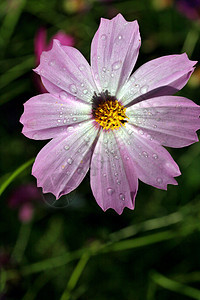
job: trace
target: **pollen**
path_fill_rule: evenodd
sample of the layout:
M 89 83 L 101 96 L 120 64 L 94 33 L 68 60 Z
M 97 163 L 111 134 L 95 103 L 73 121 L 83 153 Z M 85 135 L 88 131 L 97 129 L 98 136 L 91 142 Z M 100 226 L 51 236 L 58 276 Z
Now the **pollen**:
M 107 130 L 111 129 L 112 130 L 116 129 L 117 130 L 122 126 L 124 126 L 127 121 L 126 119 L 128 119 L 125 113 L 126 109 L 123 105 L 122 105 L 115 99 L 109 99 L 111 100 L 106 100 L 101 102 L 96 108 L 94 112 L 94 116 L 95 120 L 103 129 Z

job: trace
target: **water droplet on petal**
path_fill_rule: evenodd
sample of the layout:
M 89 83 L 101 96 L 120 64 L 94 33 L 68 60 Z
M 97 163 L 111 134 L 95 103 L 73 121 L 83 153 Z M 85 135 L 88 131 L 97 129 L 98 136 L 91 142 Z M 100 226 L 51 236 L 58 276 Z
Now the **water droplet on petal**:
M 96 81 L 98 78 L 98 73 L 94 73 L 96 74 L 94 76 Z
M 144 133 L 142 129 L 139 129 L 139 134 L 143 135 Z
M 77 93 L 77 89 L 75 85 L 73 84 L 72 83 L 69 87 L 70 91 L 75 94 Z
M 162 182 L 163 184 L 163 179 L 159 177 L 156 179 L 157 183 L 161 184 Z
M 111 188 L 108 188 L 107 191 L 108 195 L 112 195 L 114 192 L 115 191 Z
M 52 61 L 49 61 L 48 65 L 50 66 L 54 66 L 55 64 L 55 60 L 50 60 Z
M 123 201 L 125 200 L 125 195 L 122 193 L 119 194 L 119 199 Z
M 80 174 L 84 173 L 83 172 L 83 167 L 82 169 L 81 167 L 77 169 L 77 173 Z
M 147 158 L 148 156 L 148 154 L 145 150 L 144 152 L 143 150 L 142 155 Z
M 77 119 L 75 116 L 73 119 L 74 123 Z
M 84 92 L 83 93 L 86 95 L 88 92 L 88 90 L 86 89 L 82 91 Z
M 73 162 L 73 159 L 71 158 L 70 157 L 67 161 L 67 162 L 70 166 Z
M 85 138 L 84 136 L 84 141 L 87 142 L 91 141 L 90 140 L 90 138 L 86 136 Z
M 80 65 L 79 68 L 80 71 L 82 71 L 86 68 L 85 67 L 84 65 Z
M 66 150 L 69 150 L 71 148 L 69 147 L 71 146 L 68 145 L 64 146 L 65 151 Z
M 130 129 L 128 131 L 129 136 L 130 135 L 134 132 Z
M 113 71 L 114 70 L 118 70 L 121 66 L 122 62 L 121 61 L 117 61 L 113 63 L 112 66 Z
M 63 91 L 61 91 L 59 95 L 60 99 L 65 100 L 67 99 L 67 93 Z
M 140 90 L 141 94 L 145 94 L 148 90 L 148 86 L 146 85 L 142 87 L 141 88 Z
M 130 80 L 131 82 L 132 83 L 136 81 L 136 80 L 135 76 L 131 76 Z
M 102 69 L 103 72 L 106 72 L 106 68 L 104 66 Z
M 118 39 L 121 40 L 122 38 L 121 34 L 120 36 L 119 34 Z
M 111 75 L 112 79 L 114 76 L 114 74 L 112 72 Z
M 101 40 L 105 41 L 107 39 L 107 35 L 103 34 L 101 36 Z
M 157 128 L 157 125 L 153 125 L 153 128 Z
M 155 153 L 152 155 L 154 159 L 158 159 L 158 155 Z

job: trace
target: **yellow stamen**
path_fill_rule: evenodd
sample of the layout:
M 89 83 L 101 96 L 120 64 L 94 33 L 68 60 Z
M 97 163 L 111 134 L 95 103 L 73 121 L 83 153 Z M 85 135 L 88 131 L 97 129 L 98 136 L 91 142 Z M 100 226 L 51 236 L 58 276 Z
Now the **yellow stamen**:
M 127 117 L 125 113 L 126 109 L 123 105 L 122 105 L 116 100 L 108 100 L 99 104 L 95 110 L 95 121 L 100 124 L 103 128 L 104 129 L 108 130 L 109 129 L 113 130 L 116 129 L 118 130 L 121 126 L 125 126 L 125 122 L 128 122 L 125 120 Z

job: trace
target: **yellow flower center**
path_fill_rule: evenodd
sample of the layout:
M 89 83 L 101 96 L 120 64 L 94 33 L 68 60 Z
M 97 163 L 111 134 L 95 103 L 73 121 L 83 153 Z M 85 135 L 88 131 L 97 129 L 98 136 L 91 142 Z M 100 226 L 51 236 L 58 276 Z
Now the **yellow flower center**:
M 121 126 L 125 126 L 126 120 L 125 120 L 127 117 L 125 113 L 126 109 L 123 105 L 120 104 L 113 96 L 110 100 L 103 101 L 100 103 L 98 105 L 95 109 L 94 114 L 95 121 L 106 130 L 112 129 L 111 130 L 117 129 L 118 130 Z

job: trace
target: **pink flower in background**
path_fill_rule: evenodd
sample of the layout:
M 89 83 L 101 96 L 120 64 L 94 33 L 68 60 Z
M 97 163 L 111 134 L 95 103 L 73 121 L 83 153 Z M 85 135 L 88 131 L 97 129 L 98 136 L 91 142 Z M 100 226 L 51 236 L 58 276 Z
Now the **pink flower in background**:
M 44 193 L 51 192 L 58 198 L 74 190 L 81 182 L 90 168 L 91 187 L 97 202 L 104 211 L 111 207 L 120 215 L 125 207 L 134 209 L 134 202 L 138 187 L 138 179 L 148 184 L 161 189 L 167 189 L 168 184 L 177 184 L 175 177 L 181 174 L 178 166 L 163 146 L 180 148 L 198 141 L 196 130 L 200 128 L 200 107 L 190 100 L 183 97 L 172 95 L 183 87 L 187 82 L 194 69 L 195 62 L 189 60 L 186 54 L 165 56 L 158 58 L 146 63 L 131 75 L 132 70 L 136 62 L 141 42 L 137 21 L 128 22 L 119 14 L 111 20 L 101 19 L 101 23 L 93 39 L 91 47 L 91 67 L 80 52 L 74 48 L 61 45 L 58 40 L 54 40 L 53 46 L 50 51 L 42 53 L 40 64 L 34 71 L 39 74 L 48 93 L 36 96 L 25 103 L 24 112 L 20 120 L 23 125 L 23 135 L 36 140 L 52 139 L 39 153 L 33 166 L 32 173 L 37 179 L 38 186 L 42 187 Z
M 38 31 L 35 37 L 34 43 L 34 47 L 36 60 L 36 64 L 37 66 L 40 62 L 40 57 L 43 51 L 47 51 L 51 49 L 53 44 L 53 39 L 57 39 L 62 45 L 67 46 L 74 46 L 74 38 L 70 35 L 63 33 L 65 32 L 60 31 L 55 34 L 50 40 L 48 44 L 47 41 L 47 33 L 45 28 L 41 27 Z M 37 83 L 37 85 L 40 91 L 40 92 L 44 93 L 48 92 L 47 91 L 38 76 L 36 77 Z
M 196 20 L 200 18 L 200 0 L 175 0 L 175 3 L 178 10 L 189 19 L 191 19 Z
M 35 202 L 41 199 L 41 195 L 39 191 L 35 186 L 31 184 L 26 184 L 28 185 L 23 185 L 17 188 L 12 194 L 8 200 L 8 204 L 10 208 L 14 209 L 18 209 L 19 220 L 24 223 L 31 221 L 33 217 L 34 211 L 34 202 Z

